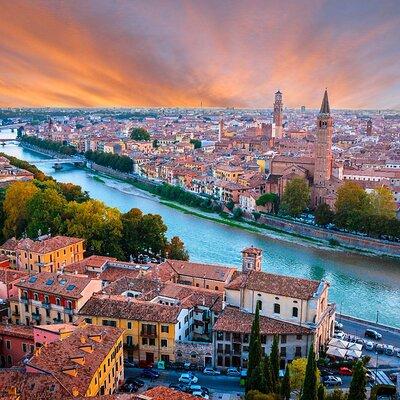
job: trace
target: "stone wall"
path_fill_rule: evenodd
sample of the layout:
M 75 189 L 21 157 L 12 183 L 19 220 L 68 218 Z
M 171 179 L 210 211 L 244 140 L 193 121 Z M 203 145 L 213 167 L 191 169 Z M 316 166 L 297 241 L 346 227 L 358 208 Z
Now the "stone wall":
M 400 257 L 400 243 L 386 241 L 370 238 L 363 237 L 347 233 L 332 231 L 322 228 L 293 221 L 291 221 L 268 215 L 263 215 L 259 218 L 258 222 L 281 230 L 285 232 L 301 235 L 307 237 L 328 241 L 333 240 L 337 241 L 341 245 L 346 247 L 353 248 L 360 250 L 369 251 L 380 254 Z
M 210 366 L 213 364 L 212 359 L 212 343 L 194 342 L 189 342 L 177 341 L 175 348 L 175 358 L 177 362 L 189 362 L 199 367 Z

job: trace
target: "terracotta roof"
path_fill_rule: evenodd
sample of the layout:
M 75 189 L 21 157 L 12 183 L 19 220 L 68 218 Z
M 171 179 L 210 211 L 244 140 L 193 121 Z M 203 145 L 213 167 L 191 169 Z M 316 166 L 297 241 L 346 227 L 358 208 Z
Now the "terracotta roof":
M 262 254 L 262 250 L 258 248 L 256 248 L 252 246 L 247 248 L 246 248 L 242 250 L 242 253 L 246 253 L 251 254 L 258 255 Z
M 120 278 L 125 276 L 129 277 L 134 278 L 138 277 L 142 273 L 140 269 L 135 270 L 124 268 L 112 267 L 108 267 L 99 275 L 99 279 L 103 281 L 112 282 L 117 280 Z
M 102 267 L 107 261 L 116 261 L 116 258 L 96 255 L 92 255 L 92 256 L 86 258 L 81 261 L 76 262 L 68 265 L 64 267 L 64 271 L 69 272 L 73 272 L 77 271 L 77 273 L 82 274 L 86 273 L 88 268 L 92 267 L 97 269 Z
M 235 307 L 227 306 L 217 320 L 213 327 L 213 331 L 235 332 L 242 333 L 250 333 L 254 318 L 254 314 L 249 313 L 242 311 Z M 304 327 L 286 322 L 263 316 L 260 316 L 260 330 L 261 334 L 271 335 L 280 334 L 313 334 L 312 330 Z
M 77 329 L 69 336 L 62 340 L 56 341 L 40 348 L 39 353 L 31 358 L 27 365 L 40 371 L 51 374 L 66 388 L 70 390 L 74 388 L 78 391 L 80 395 L 85 395 L 94 374 L 116 343 L 124 331 L 118 328 L 102 326 L 86 325 Z M 70 365 L 77 369 L 77 375 L 73 376 L 66 374 L 63 369 Z M 83 356 L 85 360 L 84 366 L 70 361 L 72 357 Z M 85 352 L 79 348 L 83 345 L 81 344 L 91 344 L 93 352 Z M 92 339 L 90 335 L 101 335 L 101 341 Z
M 0 269 L 0 282 L 9 283 L 10 283 L 17 280 L 22 277 L 27 275 L 28 273 L 24 271 L 21 271 L 9 269 Z
M 169 260 L 165 261 L 170 265 L 177 274 L 182 275 L 224 282 L 228 281 L 227 280 L 236 269 L 237 268 L 232 267 L 228 267 L 217 265 L 196 263 L 187 261 Z
M 17 337 L 27 339 L 31 339 L 33 342 L 33 327 L 31 326 L 20 325 L 6 324 L 0 324 L 0 336 L 6 336 Z
M 147 279 L 147 277 L 135 278 L 127 276 L 123 276 L 123 277 L 109 284 L 102 292 L 107 294 L 120 295 L 127 291 L 133 291 L 142 293 L 146 293 L 150 291 L 154 290 L 159 287 L 159 283 L 155 280 Z
M 240 288 L 246 288 L 251 290 L 294 298 L 307 300 L 313 297 L 317 290 L 321 282 L 319 281 L 281 275 L 272 274 L 260 271 L 251 270 L 246 274 L 241 274 L 227 285 L 224 287 L 227 289 L 236 290 L 240 290 Z
M 148 390 L 143 394 L 151 398 L 151 400 L 198 400 L 198 397 L 196 397 L 190 394 L 174 390 L 170 388 L 159 386 Z
M 69 274 L 61 274 L 46 272 L 41 272 L 41 273 L 27 277 L 22 278 L 14 285 L 23 289 L 29 289 L 46 293 L 50 293 L 70 298 L 80 298 L 83 289 L 93 280 L 85 276 Z
M 80 315 L 89 316 L 98 316 L 116 319 L 126 319 L 130 320 L 154 322 L 173 323 L 177 323 L 181 307 L 177 306 L 169 306 L 155 303 L 140 301 L 134 299 L 130 297 L 120 296 L 113 296 L 104 294 L 100 295 L 98 294 L 92 296 L 81 309 L 79 313 Z
M 25 250 L 37 253 L 43 254 L 56 251 L 65 247 L 82 242 L 84 239 L 80 238 L 64 236 L 55 236 L 47 239 L 41 240 L 34 240 L 27 238 L 19 241 L 17 247 L 18 250 Z
M 0 246 L 0 248 L 5 250 L 14 251 L 16 250 L 18 244 L 18 240 L 14 237 L 7 240 L 7 241 Z

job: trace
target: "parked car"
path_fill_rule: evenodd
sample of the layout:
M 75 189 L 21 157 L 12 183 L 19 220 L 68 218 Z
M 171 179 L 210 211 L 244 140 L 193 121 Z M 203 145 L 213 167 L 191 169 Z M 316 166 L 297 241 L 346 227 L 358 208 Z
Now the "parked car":
M 343 328 L 343 324 L 337 321 L 335 321 L 335 329 L 340 330 L 344 329 Z
M 138 366 L 138 364 L 134 362 L 128 361 L 130 360 L 125 359 L 124 362 L 124 366 L 125 370 L 127 368 L 137 368 Z
M 205 369 L 204 367 L 203 373 L 207 375 L 220 375 L 220 371 L 219 371 L 215 369 L 210 367 L 206 367 Z
M 377 344 L 376 347 L 376 352 L 382 354 L 385 352 L 385 345 L 381 344 Z
M 145 383 L 144 381 L 138 378 L 130 377 L 128 377 L 124 383 L 133 384 L 139 387 L 143 387 Z
M 390 345 L 387 345 L 386 349 L 385 347 L 385 354 L 391 356 L 393 356 L 395 353 L 394 346 Z
M 152 369 L 147 368 L 143 370 L 141 376 L 145 378 L 155 379 L 159 377 L 159 373 L 156 371 Z
M 397 383 L 398 378 L 398 374 L 400 373 L 391 373 L 389 376 L 389 378 L 392 382 Z
M 336 333 L 332 336 L 335 338 L 343 340 L 345 337 L 345 333 L 341 331 Z
M 342 375 L 351 376 L 352 374 L 352 370 L 350 368 L 346 367 L 340 367 L 339 370 L 339 374 Z
M 193 396 L 205 399 L 209 399 L 209 395 L 201 391 L 196 391 L 192 392 L 192 394 Z
M 400 349 L 397 349 L 396 352 L 396 356 L 400 358 Z
M 372 351 L 373 350 L 375 345 L 374 344 L 373 342 L 369 341 L 368 340 L 365 344 L 365 349 L 369 351 Z
M 323 382 L 325 386 L 339 386 L 342 384 L 342 380 L 340 377 L 332 376 L 334 375 L 323 376 Z
M 205 393 L 209 395 L 209 391 L 208 388 L 205 387 L 197 384 L 191 384 L 189 387 L 189 391 L 193 393 L 193 392 L 198 391 L 200 391 Z
M 240 376 L 240 373 L 237 368 L 231 367 L 232 368 L 228 368 L 226 374 L 229 376 Z
M 367 370 L 366 373 L 366 378 L 367 382 L 373 383 L 376 380 L 374 375 L 373 375 L 371 371 Z
M 357 338 L 355 342 L 355 343 L 360 344 L 364 347 L 365 342 L 366 342 L 365 340 L 361 338 Z
M 190 388 L 186 385 L 181 383 L 171 383 L 170 385 L 169 383 L 169 388 L 171 388 L 178 391 L 184 392 L 188 392 L 188 388 Z
M 126 393 L 133 393 L 138 391 L 139 387 L 135 385 L 132 383 L 125 383 L 120 387 L 120 391 Z
M 378 340 L 382 339 L 382 335 L 376 331 L 371 329 L 367 329 L 365 332 L 365 337 L 369 337 L 374 339 L 377 340 Z
M 180 377 L 179 378 L 179 382 L 190 385 L 190 384 L 194 384 L 198 382 L 198 378 L 196 376 L 189 372 L 190 373 L 182 373 Z

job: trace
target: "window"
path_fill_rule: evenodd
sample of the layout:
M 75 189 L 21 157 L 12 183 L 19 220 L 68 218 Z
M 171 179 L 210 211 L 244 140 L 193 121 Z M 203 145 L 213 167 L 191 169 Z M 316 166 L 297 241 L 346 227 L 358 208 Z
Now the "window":
M 128 346 L 132 346 L 133 344 L 133 340 L 132 336 L 128 335 L 126 338 L 126 343 Z
M 11 344 L 10 340 L 7 340 L 6 343 L 6 347 L 7 349 L 11 349 Z
M 225 344 L 225 353 L 229 353 L 228 354 L 231 352 L 231 348 L 230 344 Z
M 142 345 L 147 345 L 148 343 L 148 339 L 146 338 L 142 338 Z
M 281 335 L 281 343 L 283 344 L 287 342 L 287 335 Z
M 9 354 L 7 357 L 7 362 L 9 366 L 12 366 L 12 358 Z
M 281 347 L 280 352 L 281 357 L 286 357 L 286 347 Z
M 222 342 L 223 338 L 223 332 L 218 331 L 217 334 L 217 340 L 221 340 Z
M 161 332 L 164 333 L 168 333 L 169 331 L 169 326 L 167 325 L 162 325 L 161 328 Z
M 297 335 L 296 338 L 298 340 L 302 340 L 302 335 Z
M 155 339 L 154 338 L 150 338 L 149 341 L 149 345 L 151 346 L 155 346 Z
M 92 319 L 90 318 L 85 318 L 85 320 L 88 324 L 92 324 Z
M 34 300 L 37 301 L 39 300 L 38 294 L 36 293 L 34 293 Z
M 298 309 L 297 307 L 293 307 L 292 310 L 292 316 L 297 318 L 298 316 Z
M 217 286 L 215 286 L 215 290 L 218 291 L 219 289 L 219 287 Z
M 276 303 L 274 303 L 274 313 L 276 314 L 280 314 L 280 304 Z
M 295 357 L 302 357 L 302 353 L 301 348 L 300 346 L 296 346 L 295 353 Z
M 261 343 L 262 344 L 266 344 L 267 337 L 265 336 L 267 335 L 261 335 L 260 339 Z
M 132 329 L 132 322 L 127 322 L 127 329 Z
M 262 301 L 261 300 L 257 300 L 256 305 L 257 307 L 258 305 L 258 309 L 261 310 L 262 310 Z
M 226 341 L 230 341 L 231 339 L 231 334 L 228 332 L 226 332 L 225 335 L 225 339 Z
M 22 343 L 22 349 L 25 354 L 27 351 L 27 344 L 26 343 Z
M 56 305 L 59 306 L 61 305 L 61 301 L 60 298 L 56 298 Z
M 165 339 L 161 339 L 161 347 L 168 347 L 168 341 Z
M 72 302 L 71 301 L 67 301 L 67 307 L 68 309 L 72 309 Z

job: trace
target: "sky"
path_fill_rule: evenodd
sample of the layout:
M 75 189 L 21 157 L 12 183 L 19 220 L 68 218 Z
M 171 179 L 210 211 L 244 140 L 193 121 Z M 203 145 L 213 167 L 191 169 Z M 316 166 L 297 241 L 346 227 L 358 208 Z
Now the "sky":
M 400 109 L 400 0 L 392 0 L 116 0 L 0 0 L 0 107 L 44 106 L 99 107 L 117 106 L 138 107 L 230 107 L 271 108 L 275 90 L 283 91 L 284 106 L 316 108 L 320 105 L 324 89 L 328 88 L 332 108 Z

